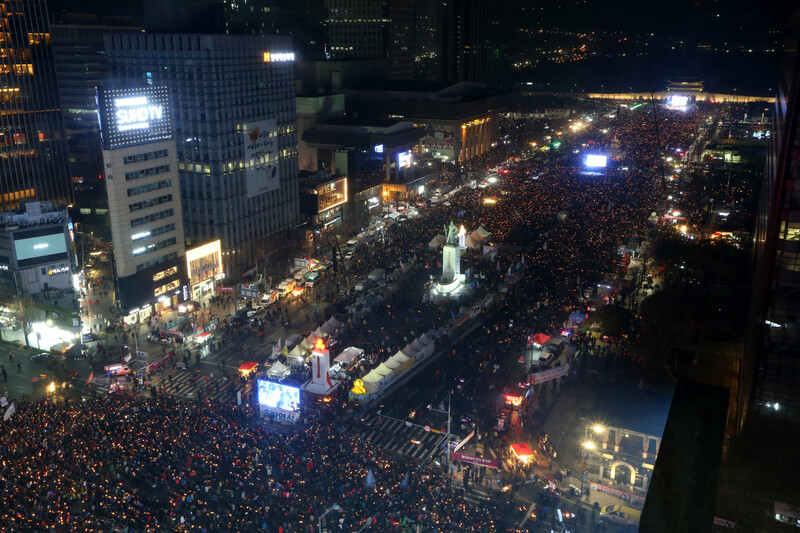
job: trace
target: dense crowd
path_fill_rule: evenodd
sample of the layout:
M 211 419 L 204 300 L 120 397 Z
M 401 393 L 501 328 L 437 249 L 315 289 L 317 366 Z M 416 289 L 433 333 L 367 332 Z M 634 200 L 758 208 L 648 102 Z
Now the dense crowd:
M 0 522 L 4 531 L 280 531 L 285 532 L 316 531 L 319 516 L 335 504 L 340 508 L 325 517 L 334 530 L 353 531 L 370 523 L 373 531 L 449 531 L 499 531 L 499 515 L 491 505 L 467 505 L 457 491 L 448 487 L 443 476 L 417 467 L 308 415 L 305 424 L 287 433 L 273 433 L 262 428 L 253 410 L 210 402 L 189 403 L 162 397 L 155 399 L 110 398 L 56 405 L 44 402 L 21 404 L 14 415 L 0 427 L 2 454 L 0 479 Z M 375 485 L 368 488 L 367 478 L 370 471 Z
M 211 401 L 183 402 L 162 395 L 152 399 L 110 398 L 62 404 L 22 402 L 13 416 L 0 427 L 0 529 L 8 531 L 72 530 L 119 531 L 316 531 L 318 517 L 335 504 L 341 508 L 326 515 L 326 522 L 343 531 L 353 531 L 371 523 L 373 531 L 503 531 L 501 513 L 490 503 L 468 505 L 440 474 L 413 465 L 306 412 L 302 424 L 283 434 L 265 430 L 252 410 Z M 475 269 L 489 270 L 485 284 L 494 290 L 509 266 L 522 261 L 527 272 L 525 304 L 507 298 L 505 312 L 531 327 L 547 331 L 557 329 L 582 286 L 598 279 L 617 261 L 616 247 L 644 231 L 647 217 L 661 200 L 652 116 L 641 113 L 603 121 L 585 135 L 603 147 L 618 146 L 627 170 L 618 165 L 603 176 L 584 176 L 579 166 L 564 156 L 539 157 L 512 167 L 499 184 L 485 189 L 464 188 L 449 199 L 450 205 L 423 210 L 423 216 L 393 226 L 381 243 L 359 252 L 348 274 L 355 278 L 407 256 L 426 268 L 415 279 L 436 275 L 438 251 L 428 249 L 427 244 L 451 219 L 471 230 L 483 225 L 492 232 L 494 242 L 520 246 L 496 260 L 472 250 L 464 261 Z M 350 325 L 347 341 L 367 348 L 378 359 L 395 351 L 418 334 L 449 319 L 440 302 L 422 302 L 417 289 L 388 300 L 369 317 Z M 697 114 L 664 114 L 660 141 L 664 151 L 684 146 L 701 119 Z M 601 126 L 613 132 L 614 139 L 603 139 L 597 132 Z M 475 169 L 485 169 L 489 159 L 473 163 Z M 376 486 L 367 488 L 368 471 L 374 476 Z M 586 140 L 578 137 L 569 142 L 577 146 Z

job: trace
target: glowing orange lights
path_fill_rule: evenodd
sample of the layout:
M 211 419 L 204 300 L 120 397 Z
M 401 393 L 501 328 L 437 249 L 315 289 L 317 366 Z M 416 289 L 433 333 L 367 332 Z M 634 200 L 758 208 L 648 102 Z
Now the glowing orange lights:
M 325 351 L 326 347 L 324 342 L 322 338 L 318 338 L 315 343 L 314 349 L 317 351 Z

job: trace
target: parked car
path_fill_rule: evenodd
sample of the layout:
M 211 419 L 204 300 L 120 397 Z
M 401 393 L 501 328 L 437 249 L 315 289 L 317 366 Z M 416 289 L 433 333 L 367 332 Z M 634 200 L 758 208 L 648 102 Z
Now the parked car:
M 48 352 L 42 352 L 31 356 L 31 361 L 37 364 L 51 364 L 56 363 L 60 361 L 60 357 Z
M 628 527 L 636 526 L 638 522 L 635 517 L 633 510 L 620 505 L 610 505 L 605 507 L 604 507 L 600 515 L 603 519 L 609 522 Z

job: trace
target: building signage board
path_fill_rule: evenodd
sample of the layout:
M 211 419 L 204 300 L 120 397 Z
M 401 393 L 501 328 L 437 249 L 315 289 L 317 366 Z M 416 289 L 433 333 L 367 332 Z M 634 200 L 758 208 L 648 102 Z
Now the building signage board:
M 209 279 L 215 278 L 223 273 L 223 269 L 221 247 L 221 240 L 216 240 L 211 242 L 186 251 L 187 268 L 190 276 L 190 284 L 193 286 Z
M 278 190 L 280 186 L 279 155 L 277 131 L 277 123 L 275 119 L 271 119 L 248 123 L 245 128 L 243 140 L 245 149 L 245 170 L 247 198 L 252 198 L 265 192 Z
M 566 364 L 561 366 L 557 367 L 533 374 L 529 375 L 529 383 L 533 385 L 544 383 L 548 381 L 554 380 L 567 375 L 570 366 Z
M 166 87 L 149 86 L 133 88 L 97 88 L 97 102 L 104 150 L 110 150 L 145 143 L 172 138 L 171 124 L 169 115 L 168 92 Z
M 474 456 L 473 455 L 458 453 L 451 453 L 451 459 L 465 462 L 482 466 L 486 466 L 490 468 L 499 469 L 499 460 Z

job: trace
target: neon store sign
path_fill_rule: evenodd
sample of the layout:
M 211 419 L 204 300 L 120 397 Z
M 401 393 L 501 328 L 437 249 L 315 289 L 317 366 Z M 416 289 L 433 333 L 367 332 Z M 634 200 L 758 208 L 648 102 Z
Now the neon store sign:
M 114 100 L 115 112 L 118 131 L 125 131 L 149 129 L 151 120 L 161 120 L 164 116 L 163 105 L 149 105 L 147 96 L 139 96 L 135 97 L 119 98 Z
M 272 62 L 287 62 L 295 60 L 295 54 L 292 52 L 283 53 L 263 52 L 263 61 L 267 63 Z

